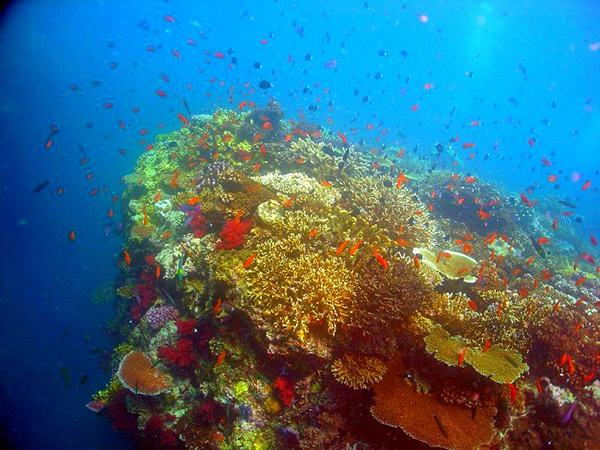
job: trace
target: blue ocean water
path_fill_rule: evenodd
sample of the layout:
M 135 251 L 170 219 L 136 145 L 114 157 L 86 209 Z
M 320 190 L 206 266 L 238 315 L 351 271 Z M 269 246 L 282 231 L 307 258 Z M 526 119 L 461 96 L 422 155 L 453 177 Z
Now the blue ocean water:
M 577 203 L 582 240 L 600 232 L 598 207 L 600 111 L 600 22 L 595 1 L 450 2 L 436 1 L 305 2 L 147 1 L 125 2 L 93 1 L 65 2 L 24 0 L 5 7 L 0 24 L 0 209 L 2 216 L 0 279 L 0 425 L 4 440 L 15 448 L 76 449 L 131 448 L 127 437 L 112 431 L 109 421 L 88 411 L 84 405 L 110 378 L 91 349 L 115 345 L 103 330 L 113 314 L 112 306 L 95 305 L 91 300 L 95 287 L 115 280 L 122 237 L 118 233 L 121 210 L 111 199 L 125 189 L 119 179 L 133 170 L 137 158 L 157 134 L 180 128 L 177 112 L 185 112 L 184 99 L 194 114 L 211 113 L 216 106 L 235 108 L 242 99 L 264 104 L 273 97 L 291 118 L 303 113 L 312 121 L 347 134 L 352 143 L 362 139 L 375 145 L 401 145 L 449 168 L 453 158 L 435 155 L 435 145 L 460 134 L 460 143 L 476 142 L 473 159 L 457 145 L 467 173 L 503 184 L 518 194 L 533 186 L 531 198 L 553 194 Z M 273 88 L 242 95 L 246 83 L 254 87 L 266 79 Z M 551 173 L 559 176 L 559 191 L 545 180 Z M 61 369 L 68 368 L 70 387 L 66 385 Z M 45 148 L 54 125 L 58 130 Z M 582 192 L 587 179 L 593 184 Z M 548 169 L 540 159 L 551 161 Z M 212 57 L 222 51 L 224 59 Z

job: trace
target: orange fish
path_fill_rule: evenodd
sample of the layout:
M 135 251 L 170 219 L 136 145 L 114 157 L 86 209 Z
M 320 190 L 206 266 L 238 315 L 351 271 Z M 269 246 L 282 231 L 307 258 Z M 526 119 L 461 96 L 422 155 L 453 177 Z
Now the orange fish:
M 486 340 L 485 344 L 482 350 L 482 352 L 487 352 L 489 349 L 491 345 L 489 340 Z
M 528 259 L 526 262 L 529 266 L 535 259 L 535 255 L 533 256 L 532 256 L 529 258 Z
M 469 300 L 468 302 L 468 306 L 474 311 L 478 311 L 478 309 L 477 305 L 473 300 Z
M 68 239 L 71 241 L 75 241 L 76 237 L 76 234 L 74 230 L 70 230 L 68 234 Z
M 337 255 L 341 254 L 347 245 L 349 241 L 347 240 L 345 240 L 345 241 L 341 243 L 337 249 L 335 254 Z
M 131 265 L 131 258 L 128 252 L 126 251 L 123 252 L 124 258 L 124 259 L 127 265 Z
M 574 368 L 574 364 L 572 359 L 570 355 L 569 355 L 567 359 L 568 361 L 568 371 L 569 375 L 573 375 L 575 369 Z
M 162 192 L 158 191 L 155 196 L 155 205 L 159 200 L 160 202 L 161 197 L 161 193 Z
M 510 391 L 510 399 L 512 404 L 514 404 L 516 400 L 517 392 L 515 386 L 511 383 L 507 383 Z
M 436 263 L 439 263 L 442 257 L 443 253 L 442 251 L 439 251 L 436 257 Z
M 584 184 L 581 189 L 581 191 L 584 191 L 590 188 L 592 184 L 590 180 L 587 180 Z
M 543 393 L 543 389 L 541 385 L 541 380 L 539 377 L 536 382 L 536 385 L 538 393 L 541 394 Z
M 166 233 L 165 231 L 161 237 L 161 240 L 164 240 L 169 238 L 172 234 L 172 232 L 170 231 L 166 231 Z
M 586 280 L 586 278 L 585 277 L 581 277 L 575 282 L 575 286 L 579 286 L 583 284 Z
M 180 173 L 179 170 L 175 170 L 171 179 L 170 186 L 171 189 L 174 189 L 177 185 L 177 180 L 179 176 Z
M 404 247 L 409 246 L 409 242 L 404 239 L 401 237 L 399 237 L 396 241 L 400 246 Z
M 266 150 L 265 145 L 261 143 L 260 148 L 259 146 L 261 154 L 265 157 L 267 156 L 267 154 Z
M 272 126 L 271 122 L 267 121 L 263 123 L 262 128 L 266 131 L 271 131 L 273 130 L 273 126 Z
M 252 168 L 253 171 L 258 171 L 260 169 L 262 165 L 260 163 L 256 163 Z
M 156 271 L 155 273 L 156 279 L 159 279 L 160 277 L 161 272 L 160 269 L 160 265 L 157 265 L 156 267 Z
M 541 237 L 536 241 L 541 245 L 546 244 L 550 242 L 550 239 L 549 239 L 545 237 Z
M 218 366 L 222 364 L 225 358 L 226 354 L 226 350 L 224 348 L 220 353 L 217 359 L 216 366 Z
M 329 182 L 325 180 L 322 180 L 321 183 L 324 187 L 332 187 L 332 184 Z
M 384 258 L 379 254 L 377 249 L 375 248 L 373 251 L 375 256 L 377 259 L 380 265 L 385 269 L 389 268 L 388 267 L 388 265 Z
M 188 201 L 188 205 L 195 205 L 199 203 L 200 199 L 199 197 L 193 197 Z
M 350 253 L 351 256 L 353 256 L 359 247 L 363 242 L 363 239 L 360 239 L 351 249 L 349 253 Z
M 183 114 L 179 113 L 178 112 L 177 116 L 180 121 L 184 124 L 184 127 L 187 126 L 191 125 L 190 124 L 188 120 Z
M 580 322 L 580 323 L 575 326 L 573 332 L 573 334 L 577 334 L 579 332 L 583 325 L 584 324 Z
M 404 183 L 408 183 L 409 180 L 408 180 L 404 174 L 404 172 L 401 172 L 398 177 L 396 185 L 397 189 L 399 189 L 402 185 Z
M 305 160 L 301 158 L 296 158 L 295 161 L 296 163 L 301 165 L 304 164 Z
M 557 180 L 557 176 L 555 175 L 549 175 L 548 177 L 548 181 L 551 182 L 555 182 Z
M 226 143 L 228 143 L 234 138 L 230 135 L 226 135 L 223 139 L 223 141 Z
M 465 347 L 461 352 L 459 355 L 458 362 L 458 366 L 462 366 L 467 349 L 467 347 Z
M 558 311 L 560 306 L 560 302 L 556 302 L 553 308 L 553 312 L 557 312 Z
M 309 237 L 312 238 L 317 234 L 317 228 L 315 228 L 311 230 L 309 234 Z
M 415 266 L 418 271 L 420 268 L 420 262 L 419 258 L 417 254 L 415 254 L 413 260 Z
M 213 309 L 214 313 L 217 314 L 219 313 L 221 308 L 221 304 L 222 302 L 220 298 L 219 298 Z
M 463 204 L 464 200 L 465 200 L 464 197 L 460 197 L 462 198 L 459 198 L 457 202 L 458 204 L 459 205 Z
M 542 277 L 544 280 L 548 280 L 554 277 L 550 274 L 550 271 L 546 269 L 542 273 Z
M 293 135 L 291 134 L 289 134 L 285 136 L 284 140 L 286 143 L 290 141 L 293 137 Z
M 520 297 L 523 299 L 527 297 L 528 295 L 528 290 L 525 288 L 521 288 L 520 291 Z
M 243 265 L 243 266 L 245 269 L 249 268 L 253 261 L 257 255 L 256 253 L 253 253 L 246 259 Z
M 469 184 L 471 184 L 475 182 L 476 180 L 476 178 L 472 176 L 468 176 L 470 177 L 465 178 L 465 182 Z
M 292 194 L 287 201 L 283 204 L 284 208 L 289 208 L 292 204 L 295 198 L 295 196 L 296 195 Z
M 112 208 L 109 208 L 108 213 L 108 217 L 112 218 L 114 216 L 114 212 Z
M 595 373 L 595 369 L 591 369 L 593 370 L 587 375 L 583 378 L 583 380 L 585 383 L 589 383 L 593 380 Z
M 461 276 L 465 275 L 469 270 L 469 268 L 470 267 L 466 266 L 464 267 L 463 267 L 456 272 L 456 275 Z

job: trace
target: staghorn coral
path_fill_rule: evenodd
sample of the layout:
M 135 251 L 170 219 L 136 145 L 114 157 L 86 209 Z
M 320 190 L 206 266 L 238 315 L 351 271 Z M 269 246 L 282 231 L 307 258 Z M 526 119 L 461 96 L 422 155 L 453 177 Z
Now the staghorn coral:
M 467 283 L 473 283 L 478 279 L 472 275 L 472 270 L 478 262 L 472 258 L 461 253 L 445 250 L 441 252 L 437 255 L 426 249 L 422 248 L 413 248 L 413 254 L 421 256 L 421 261 L 426 265 L 442 274 L 449 279 L 461 279 Z
M 521 299 L 518 294 L 490 289 L 479 293 L 481 300 L 481 306 L 486 308 L 481 312 L 468 315 L 469 319 L 463 322 L 460 327 L 460 334 L 473 343 L 481 346 L 487 339 L 503 348 L 516 350 L 525 355 L 531 346 L 533 330 L 542 325 L 550 313 L 552 306 L 545 302 L 540 301 L 537 294 L 525 299 Z
M 523 363 L 521 355 L 512 350 L 504 350 L 495 344 L 485 352 L 470 348 L 462 337 L 453 337 L 439 325 L 433 332 L 424 338 L 426 345 L 426 350 L 438 360 L 443 362 L 450 366 L 459 366 L 460 355 L 463 354 L 464 363 L 471 365 L 476 371 L 498 383 L 514 382 L 521 374 L 528 370 L 527 364 Z
M 435 293 L 435 294 L 430 304 L 425 306 L 422 310 L 423 314 L 428 317 L 434 319 L 443 326 L 452 325 L 457 323 L 461 325 L 473 319 L 477 314 L 467 305 L 470 299 L 463 293 L 443 293 Z
M 495 436 L 494 419 L 497 411 L 494 407 L 484 408 L 479 408 L 476 415 L 472 415 L 471 410 L 463 406 L 439 401 L 434 395 L 417 393 L 405 378 L 406 374 L 401 359 L 397 356 L 388 365 L 388 369 L 382 381 L 374 386 L 374 396 L 375 404 L 371 409 L 372 416 L 380 422 L 391 427 L 399 427 L 410 436 L 431 446 L 459 450 L 471 450 L 490 443 Z
M 119 367 L 118 374 L 119 379 L 124 386 L 134 393 L 145 395 L 157 395 L 165 391 L 170 388 L 171 384 L 169 377 L 157 369 L 153 367 L 152 361 L 143 353 L 139 351 L 132 351 L 125 356 L 122 360 Z
M 425 205 L 414 199 L 411 191 L 406 188 L 397 189 L 393 186 L 388 185 L 383 178 L 359 177 L 344 180 L 340 182 L 340 190 L 342 194 L 340 205 L 351 210 L 359 210 L 369 222 L 376 225 L 385 232 L 389 239 L 393 241 L 402 238 L 411 248 L 425 245 L 434 245 L 438 238 L 437 228 L 435 222 L 431 217 Z
M 359 355 L 348 354 L 334 361 L 331 368 L 332 373 L 338 382 L 345 384 L 355 389 L 365 389 L 375 383 L 380 382 L 386 372 L 387 368 L 384 362 L 378 358 Z
M 309 324 L 325 321 L 330 334 L 335 334 L 337 325 L 344 322 L 354 307 L 354 294 L 357 284 L 356 275 L 338 258 L 325 258 L 311 251 L 299 234 L 292 234 L 280 239 L 270 239 L 257 245 L 254 251 L 257 256 L 244 275 L 244 281 L 251 303 L 251 309 L 260 314 L 280 332 L 293 335 L 301 339 L 307 334 Z

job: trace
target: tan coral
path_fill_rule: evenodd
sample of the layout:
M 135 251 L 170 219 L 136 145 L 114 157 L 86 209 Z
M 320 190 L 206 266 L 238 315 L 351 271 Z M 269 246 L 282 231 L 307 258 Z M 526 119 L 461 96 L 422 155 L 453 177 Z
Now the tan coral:
M 374 396 L 375 404 L 371 409 L 373 417 L 380 422 L 391 427 L 399 427 L 410 436 L 431 446 L 459 450 L 473 450 L 491 442 L 496 433 L 494 426 L 494 418 L 497 412 L 495 408 L 479 408 L 475 417 L 469 408 L 459 405 L 440 402 L 434 395 L 417 393 L 405 378 L 406 374 L 400 358 L 396 358 L 388 364 L 388 369 L 382 381 L 374 386 Z
M 439 272 L 449 279 L 461 279 L 468 283 L 474 283 L 477 279 L 473 274 L 473 269 L 477 264 L 476 260 L 462 253 L 447 250 L 441 251 L 442 254 L 435 254 L 429 250 L 424 248 L 413 248 L 413 254 L 421 256 L 422 263 Z
M 387 369 L 385 363 L 379 358 L 360 355 L 354 355 L 350 354 L 338 359 L 333 362 L 331 370 L 336 380 L 355 389 L 366 389 L 371 385 L 380 381 L 383 377 Z

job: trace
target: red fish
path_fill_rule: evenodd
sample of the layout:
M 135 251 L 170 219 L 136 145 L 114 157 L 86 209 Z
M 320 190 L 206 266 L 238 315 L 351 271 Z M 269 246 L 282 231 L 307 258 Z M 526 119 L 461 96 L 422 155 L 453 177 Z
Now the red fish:
M 349 253 L 350 253 L 351 256 L 353 256 L 359 247 L 363 242 L 363 239 L 360 239 L 351 249 Z
M 545 158 L 541 158 L 541 161 L 545 166 L 549 167 L 551 166 L 551 162 L 547 159 Z
M 396 185 L 397 189 L 399 189 L 402 185 L 404 183 L 408 183 L 409 180 L 408 180 L 404 174 L 404 172 L 401 172 L 398 177 Z
M 462 148 L 467 149 L 475 147 L 475 143 L 469 142 L 462 144 Z
M 541 394 L 543 393 L 543 389 L 541 385 L 541 380 L 539 377 L 536 382 L 536 385 L 538 393 Z
M 467 349 L 467 347 L 465 347 L 461 352 L 459 355 L 458 362 L 458 366 L 462 366 Z
M 471 184 L 475 182 L 476 180 L 476 178 L 472 176 L 468 176 L 470 177 L 465 178 L 465 182 L 468 184 Z
M 189 126 L 190 124 L 188 120 L 183 114 L 179 113 L 178 112 L 177 116 L 180 121 L 185 125 L 183 126 Z
M 489 349 L 491 345 L 489 340 L 486 340 L 485 344 L 482 350 L 482 352 L 487 352 Z
M 410 111 L 416 112 L 418 110 L 419 106 L 420 105 L 417 104 L 413 105 L 410 109 L 412 110 Z
M 595 373 L 595 369 L 591 369 L 593 370 L 587 375 L 583 378 L 583 380 L 585 383 L 589 383 L 593 380 Z
M 219 59 L 223 59 L 225 58 L 225 54 L 221 52 L 215 52 L 214 55 L 214 57 Z
M 558 227 L 558 218 L 555 217 L 552 225 L 552 227 L 555 231 Z
M 347 137 L 342 133 L 338 131 L 337 134 L 340 138 L 342 142 L 342 143 L 345 147 L 348 143 L 347 140 Z
M 597 246 L 598 243 L 597 240 L 594 235 L 591 235 L 590 238 L 590 242 L 593 244 L 591 245 Z
M 178 51 L 176 49 L 172 49 L 172 52 L 174 56 L 178 59 L 180 59 L 180 55 Z
M 541 237 L 537 240 L 538 244 L 542 245 L 546 244 L 550 242 L 550 239 L 549 239 L 545 237 Z
M 434 87 L 434 85 L 430 83 L 428 83 L 423 86 L 423 87 L 425 90 L 429 90 Z
M 512 404 L 514 404 L 516 400 L 517 392 L 515 386 L 511 383 L 507 383 L 510 391 L 510 399 Z
M 341 254 L 349 242 L 350 241 L 346 240 L 340 244 L 335 254 L 337 255 Z
M 174 23 L 176 22 L 176 20 L 173 16 L 169 15 L 167 15 L 163 17 L 163 19 L 169 22 Z
M 158 96 L 163 97 L 167 97 L 168 95 L 165 91 L 161 90 L 157 90 L 155 91 Z
M 75 241 L 76 237 L 76 234 L 74 230 L 70 230 L 68 234 L 68 239 L 71 241 Z
M 481 126 L 481 121 L 471 121 L 470 124 L 472 126 Z
M 373 251 L 376 258 L 381 266 L 385 269 L 389 268 L 388 267 L 388 264 L 383 257 L 379 254 L 377 249 L 375 248 Z
M 220 353 L 217 359 L 216 366 L 218 366 L 222 364 L 225 358 L 226 354 L 226 350 L 224 348 Z
M 124 259 L 127 265 L 131 265 L 131 258 L 128 252 L 126 251 L 123 252 L 124 258 Z
M 535 143 L 536 142 L 534 138 L 528 138 L 528 144 L 532 147 L 534 147 Z
M 549 175 L 548 177 L 548 181 L 551 182 L 555 182 L 557 180 L 557 176 L 555 175 Z
M 418 271 L 420 268 L 420 262 L 419 258 L 417 254 L 415 254 L 413 260 L 415 266 Z
M 584 184 L 581 189 L 581 191 L 584 191 L 590 188 L 592 184 L 590 180 L 587 180 Z
M 159 279 L 160 277 L 161 272 L 160 267 L 160 265 L 158 265 L 156 266 L 155 275 L 156 279 Z
M 575 282 L 575 286 L 579 286 L 583 284 L 586 280 L 586 277 L 581 277 Z
M 243 265 L 244 269 L 248 269 L 257 255 L 256 253 L 253 253 L 246 259 Z
M 477 305 L 473 300 L 469 300 L 468 302 L 468 306 L 474 311 L 478 311 L 478 309 Z

